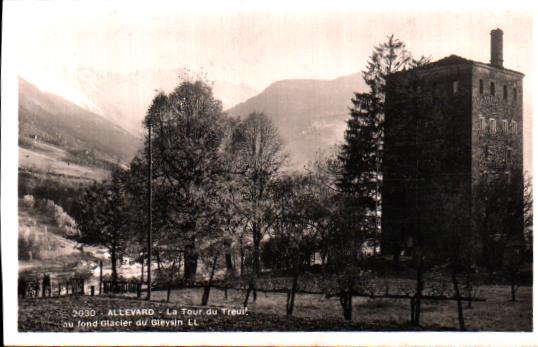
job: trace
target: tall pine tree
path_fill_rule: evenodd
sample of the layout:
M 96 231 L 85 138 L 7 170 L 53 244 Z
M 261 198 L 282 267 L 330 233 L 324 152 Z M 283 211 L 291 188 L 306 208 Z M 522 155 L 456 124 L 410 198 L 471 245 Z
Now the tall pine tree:
M 381 203 L 382 176 L 381 172 L 383 147 L 384 123 L 384 109 L 386 80 L 390 74 L 417 66 L 429 62 L 429 58 L 413 59 L 403 43 L 392 35 L 387 38 L 387 42 L 375 46 L 374 50 L 367 63 L 366 69 L 363 73 L 363 78 L 370 90 L 365 93 L 355 93 L 350 110 L 350 114 L 345 135 L 345 142 L 342 146 L 338 157 L 340 164 L 340 170 L 337 185 L 348 205 L 353 206 L 355 219 L 358 214 L 361 220 L 355 220 L 350 224 L 353 229 L 350 235 L 360 232 L 374 242 L 374 251 L 377 247 L 380 234 L 379 214 Z

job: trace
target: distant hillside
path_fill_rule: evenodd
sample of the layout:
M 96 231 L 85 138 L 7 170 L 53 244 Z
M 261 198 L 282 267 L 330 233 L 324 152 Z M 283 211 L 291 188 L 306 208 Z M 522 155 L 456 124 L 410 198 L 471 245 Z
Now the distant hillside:
M 22 77 L 42 90 L 57 95 L 81 107 L 86 110 L 101 116 L 135 135 L 141 135 L 143 131 L 141 124 L 149 106 L 157 91 L 171 92 L 180 82 L 179 76 L 189 76 L 188 72 L 183 69 L 145 69 L 127 73 L 101 71 L 90 68 L 82 68 L 72 69 L 67 67 L 53 71 L 22 71 Z M 223 108 L 229 108 L 257 94 L 259 92 L 244 84 L 237 84 L 224 81 L 214 81 L 210 79 L 213 89 L 214 95 L 223 102 Z
M 38 88 L 19 77 L 19 141 L 22 145 L 26 141 L 36 139 L 41 142 L 48 143 L 71 152 L 81 151 L 86 154 L 113 162 L 129 162 L 141 145 L 143 141 L 103 117 L 82 108 L 59 96 L 40 91 Z
M 331 80 L 286 80 L 278 81 L 272 84 L 259 94 L 236 106 L 227 111 L 230 116 L 237 116 L 244 117 L 253 112 L 263 112 L 274 121 L 284 140 L 294 168 L 301 168 L 314 158 L 317 152 L 326 150 L 335 144 L 342 141 L 345 129 L 352 97 L 354 92 L 362 92 L 368 90 L 360 73 L 341 77 Z

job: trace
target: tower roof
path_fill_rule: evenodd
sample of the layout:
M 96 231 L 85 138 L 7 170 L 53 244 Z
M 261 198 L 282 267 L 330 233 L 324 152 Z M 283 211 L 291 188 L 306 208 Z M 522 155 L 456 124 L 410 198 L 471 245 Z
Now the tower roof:
M 494 66 L 494 65 L 471 60 L 462 57 L 457 55 L 451 55 L 436 61 L 431 62 L 410 70 L 405 70 L 395 73 L 396 75 L 400 73 L 404 73 L 407 71 L 419 70 L 423 70 L 441 67 L 459 65 L 474 65 L 503 71 L 519 75 L 523 77 L 524 75 L 523 73 L 513 70 L 507 69 L 503 67 Z

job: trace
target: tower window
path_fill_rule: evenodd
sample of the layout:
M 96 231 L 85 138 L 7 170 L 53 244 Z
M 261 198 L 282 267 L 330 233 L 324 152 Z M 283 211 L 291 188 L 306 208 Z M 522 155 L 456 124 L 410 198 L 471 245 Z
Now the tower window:
M 496 83 L 492 82 L 490 84 L 490 94 L 493 96 L 495 96 L 495 84 Z
M 453 81 L 452 84 L 452 90 L 453 94 L 454 94 L 458 93 L 459 89 L 459 81 Z
M 505 101 L 508 97 L 508 92 L 507 87 L 505 84 L 503 87 L 503 98 Z
M 517 134 L 518 130 L 517 122 L 515 121 L 511 121 L 510 128 L 511 128 L 510 131 L 511 132 L 514 134 Z
M 506 151 L 506 156 L 505 161 L 506 159 L 506 164 L 511 164 L 512 162 L 512 150 L 509 146 Z
M 496 132 L 496 120 L 492 118 L 489 121 L 489 130 L 491 134 L 495 134 Z
M 489 149 L 488 145 L 485 145 L 484 150 L 484 158 L 487 162 L 489 155 Z
M 482 131 L 486 130 L 486 121 L 484 117 L 479 117 L 479 130 Z
M 509 129 L 508 124 L 508 120 L 503 120 L 502 123 L 502 129 L 504 133 L 508 133 Z
M 479 93 L 482 94 L 484 93 L 484 84 L 482 79 L 480 79 L 479 82 Z
M 513 99 L 516 100 L 517 98 L 517 89 L 515 88 L 513 88 Z
M 507 171 L 503 174 L 505 174 L 506 183 L 509 184 L 511 183 L 511 175 L 510 171 Z

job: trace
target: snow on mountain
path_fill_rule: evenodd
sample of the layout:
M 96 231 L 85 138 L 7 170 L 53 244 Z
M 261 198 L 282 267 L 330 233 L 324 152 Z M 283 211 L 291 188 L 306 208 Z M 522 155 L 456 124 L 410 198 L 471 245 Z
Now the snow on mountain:
M 140 135 L 142 131 L 141 123 L 153 98 L 158 91 L 171 92 L 179 82 L 179 77 L 182 73 L 182 69 L 148 69 L 140 70 L 130 73 L 120 73 L 97 71 L 90 68 L 84 68 L 72 69 L 64 67 L 56 70 L 28 70 L 20 73 L 21 77 L 35 85 L 41 90 L 58 95 L 89 111 L 103 116 L 128 131 L 136 135 Z M 256 90 L 244 84 L 239 85 L 227 82 L 217 81 L 212 82 L 215 96 L 222 101 L 224 108 L 229 108 L 257 94 Z
M 80 83 L 78 81 L 78 77 L 76 71 L 69 71 L 66 67 L 58 71 L 42 70 L 28 70 L 20 72 L 20 76 L 26 80 L 37 86 L 39 90 L 60 96 L 89 111 L 103 116 L 104 114 L 103 110 L 90 98 L 84 93 Z

